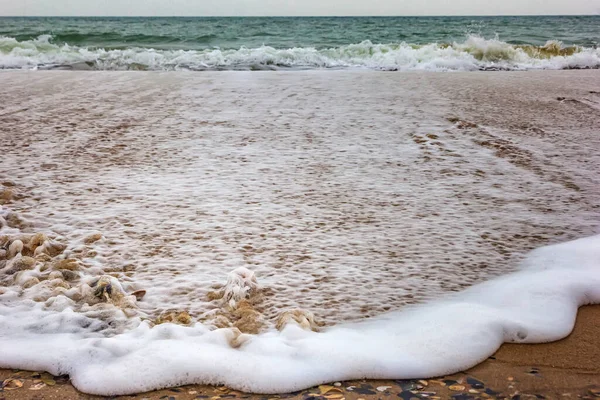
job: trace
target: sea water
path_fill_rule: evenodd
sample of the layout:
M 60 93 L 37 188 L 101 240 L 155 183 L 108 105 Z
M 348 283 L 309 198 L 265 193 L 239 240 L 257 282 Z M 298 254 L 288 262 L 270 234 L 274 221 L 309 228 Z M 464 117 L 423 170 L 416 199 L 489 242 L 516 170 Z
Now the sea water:
M 541 16 L 537 17 L 428 17 L 216 18 L 0 18 L 0 69 L 36 69 L 163 70 L 267 70 L 278 69 L 365 68 L 383 70 L 501 70 L 599 68 L 600 64 L 600 16 Z

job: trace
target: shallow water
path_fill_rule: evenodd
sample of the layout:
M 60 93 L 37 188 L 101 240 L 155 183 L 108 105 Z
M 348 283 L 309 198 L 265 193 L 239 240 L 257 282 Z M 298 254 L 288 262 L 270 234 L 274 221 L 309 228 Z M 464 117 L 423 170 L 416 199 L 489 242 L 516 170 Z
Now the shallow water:
M 535 342 L 560 339 L 571 330 L 577 306 L 598 300 L 597 237 L 534 252 L 517 275 L 510 275 L 530 249 L 599 233 L 600 94 L 592 89 L 600 83 L 598 71 L 458 74 L 409 73 L 395 74 L 351 71 L 181 73 L 2 72 L 0 112 L 1 194 L 0 237 L 0 366 L 70 374 L 78 389 L 99 394 L 123 394 L 188 383 L 224 383 L 238 389 L 260 392 L 290 391 L 323 382 L 356 378 L 420 378 L 461 370 L 486 358 L 504 341 Z M 468 354 L 457 342 L 470 342 Z M 144 374 L 129 374 L 144 364 Z
M 90 267 L 117 274 L 131 291 L 144 288 L 148 294 L 139 305 L 151 318 L 170 308 L 187 309 L 194 318 L 207 318 L 216 307 L 206 294 L 226 281 L 226 274 L 239 266 L 253 269 L 267 294 L 258 307 L 271 322 L 284 309 L 307 309 L 327 324 L 372 316 L 454 291 L 514 269 L 521 254 L 535 247 L 593 233 L 598 223 L 596 158 L 598 95 L 589 93 L 588 79 L 597 79 L 598 74 L 572 74 L 567 81 L 542 74 L 445 76 L 424 74 L 386 75 L 371 73 L 312 73 L 290 75 L 234 73 L 197 76 L 188 74 L 4 74 L 3 99 L 14 99 L 3 108 L 2 179 L 16 183 L 15 191 L 25 197 L 8 206 L 33 225 L 24 230 L 62 237 L 72 253 Z M 83 248 L 82 240 L 92 233 L 102 233 L 103 239 Z M 569 98 L 563 102 L 556 100 L 557 93 Z

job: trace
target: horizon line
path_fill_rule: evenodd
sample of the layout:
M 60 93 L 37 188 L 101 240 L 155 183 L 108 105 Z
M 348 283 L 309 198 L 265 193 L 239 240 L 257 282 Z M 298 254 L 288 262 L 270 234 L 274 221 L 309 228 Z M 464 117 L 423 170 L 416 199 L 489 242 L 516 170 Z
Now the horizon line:
M 0 15 L 0 18 L 96 18 L 358 18 L 415 18 L 438 17 L 460 17 L 464 18 L 469 17 L 554 17 L 567 16 L 571 17 L 582 16 L 600 16 L 600 12 L 593 14 L 487 14 L 443 15 L 439 14 L 425 15 Z

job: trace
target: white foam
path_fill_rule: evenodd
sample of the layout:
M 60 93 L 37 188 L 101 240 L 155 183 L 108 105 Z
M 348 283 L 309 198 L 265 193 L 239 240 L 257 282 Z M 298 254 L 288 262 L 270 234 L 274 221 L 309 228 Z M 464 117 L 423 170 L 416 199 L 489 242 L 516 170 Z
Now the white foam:
M 493 353 L 503 342 L 534 343 L 553 341 L 565 337 L 572 330 L 578 306 L 600 302 L 600 235 L 563 244 L 538 249 L 527 258 L 520 271 L 478 285 L 440 301 L 381 316 L 365 322 L 337 326 L 318 333 L 303 330 L 292 324 L 280 332 L 271 332 L 251 337 L 237 349 L 228 345 L 229 329 L 211 331 L 199 324 L 193 327 L 184 327 L 167 324 L 151 328 L 143 322 L 130 332 L 110 338 L 95 337 L 81 328 L 81 317 L 65 308 L 62 313 L 51 314 L 34 305 L 22 306 L 17 316 L 12 309 L 8 318 L 6 301 L 0 307 L 0 366 L 49 371 L 54 374 L 69 374 L 75 386 L 84 392 L 106 395 L 135 393 L 168 386 L 195 383 L 224 384 L 232 388 L 251 392 L 272 393 L 293 391 L 326 382 L 363 378 L 426 378 L 463 370 L 480 362 Z
M 580 48 L 572 55 L 535 56 L 529 54 L 521 47 L 515 46 L 497 39 L 487 39 L 470 34 L 465 41 L 447 46 L 436 43 L 416 46 L 406 43 L 375 44 L 367 40 L 360 43 L 333 48 L 321 49 L 310 47 L 279 49 L 268 46 L 255 48 L 192 50 L 159 50 L 135 47 L 126 49 L 91 48 L 53 44 L 51 35 L 43 35 L 34 40 L 20 41 L 10 37 L 0 37 L 0 68 L 11 69 L 29 69 L 67 67 L 108 70 L 144 69 L 153 70 L 261 69 L 298 68 L 363 68 L 391 70 L 468 71 L 484 69 L 499 69 L 516 70 L 539 69 L 600 68 L 600 48 Z M 544 48 L 561 48 L 561 43 L 550 41 Z
M 239 301 L 248 297 L 252 291 L 258 288 L 257 280 L 253 271 L 243 267 L 240 267 L 228 274 L 226 286 L 224 287 L 223 300 L 228 303 L 234 309 Z

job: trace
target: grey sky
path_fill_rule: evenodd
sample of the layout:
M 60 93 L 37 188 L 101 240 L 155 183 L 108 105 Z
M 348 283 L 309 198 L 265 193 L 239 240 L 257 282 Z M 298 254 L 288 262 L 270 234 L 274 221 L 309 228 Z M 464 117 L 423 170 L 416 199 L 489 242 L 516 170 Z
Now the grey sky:
M 600 0 L 374 0 L 0 0 L 0 15 L 117 15 L 121 16 L 130 15 L 136 16 L 163 15 L 217 16 L 234 15 L 372 15 L 508 15 L 535 14 L 600 14 Z

